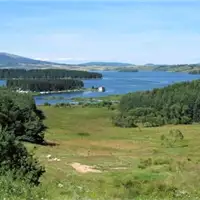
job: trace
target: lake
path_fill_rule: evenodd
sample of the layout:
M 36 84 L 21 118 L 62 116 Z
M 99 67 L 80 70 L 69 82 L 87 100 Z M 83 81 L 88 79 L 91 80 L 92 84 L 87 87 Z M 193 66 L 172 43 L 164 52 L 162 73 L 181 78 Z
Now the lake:
M 144 71 L 140 72 L 126 72 L 106 71 L 101 72 L 103 75 L 103 79 L 95 80 L 85 80 L 84 83 L 86 88 L 91 88 L 92 86 L 96 87 L 103 86 L 107 89 L 105 93 L 86 91 L 88 92 L 77 92 L 58 94 L 53 94 L 38 96 L 35 97 L 36 104 L 39 105 L 43 104 L 47 102 L 51 104 L 62 103 L 72 101 L 69 99 L 76 97 L 91 98 L 95 97 L 99 97 L 111 95 L 124 94 L 131 92 L 149 90 L 156 88 L 160 88 L 174 83 L 193 80 L 200 79 L 200 75 L 192 75 L 185 73 L 160 72 L 148 72 Z M 51 97 L 49 96 L 53 96 L 65 98 L 61 100 L 55 99 L 47 100 L 46 98 Z
M 149 90 L 156 88 L 161 88 L 174 83 L 193 80 L 200 79 L 200 75 L 192 75 L 185 73 L 160 72 L 145 71 L 139 72 L 126 72 L 106 71 L 101 72 L 103 75 L 103 79 L 93 80 L 85 80 L 84 83 L 86 88 L 91 88 L 92 86 L 96 87 L 103 86 L 106 88 L 106 93 L 86 91 L 88 92 L 76 92 L 57 94 L 53 94 L 37 96 L 34 97 L 37 105 L 41 105 L 47 102 L 51 104 L 71 102 L 71 98 L 79 97 L 88 98 L 99 97 L 111 95 L 124 94 L 131 92 Z M 47 99 L 53 96 L 64 99 Z M 0 81 L 0 85 L 4 84 L 4 81 Z

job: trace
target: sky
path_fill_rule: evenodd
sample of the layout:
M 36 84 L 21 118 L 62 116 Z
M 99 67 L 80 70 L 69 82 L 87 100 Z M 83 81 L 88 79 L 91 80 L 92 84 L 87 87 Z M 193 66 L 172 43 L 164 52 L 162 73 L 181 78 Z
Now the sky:
M 47 60 L 65 63 L 80 63 L 92 61 L 104 61 L 127 62 L 135 64 L 144 64 L 148 63 L 163 64 L 173 64 L 200 63 L 200 0 L 0 0 L 0 51 L 32 58 Z

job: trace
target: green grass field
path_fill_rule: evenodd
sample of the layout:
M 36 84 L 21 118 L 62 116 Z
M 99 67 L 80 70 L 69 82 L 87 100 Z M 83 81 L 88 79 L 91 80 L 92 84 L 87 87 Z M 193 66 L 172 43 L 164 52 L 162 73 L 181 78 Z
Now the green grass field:
M 42 109 L 47 117 L 45 123 L 49 128 L 46 133 L 46 138 L 49 142 L 57 144 L 56 146 L 37 146 L 35 152 L 40 161 L 46 168 L 46 172 L 42 180 L 42 184 L 46 189 L 50 199 L 60 200 L 71 199 L 100 199 L 104 200 L 111 199 L 198 199 L 200 196 L 200 178 L 199 174 L 200 168 L 200 125 L 196 125 L 168 126 L 156 128 L 136 128 L 126 129 L 113 127 L 111 117 L 117 111 L 111 111 L 106 108 L 84 108 L 80 107 L 62 108 L 44 106 L 39 109 Z M 171 129 L 178 129 L 183 133 L 184 137 L 183 141 L 174 142 L 172 146 L 162 145 L 161 135 L 167 135 Z M 79 163 L 83 165 L 91 166 L 102 173 L 81 173 L 75 170 L 71 165 L 73 163 Z M 48 155 L 58 160 L 47 159 Z M 29 148 L 32 149 L 33 145 L 28 144 Z

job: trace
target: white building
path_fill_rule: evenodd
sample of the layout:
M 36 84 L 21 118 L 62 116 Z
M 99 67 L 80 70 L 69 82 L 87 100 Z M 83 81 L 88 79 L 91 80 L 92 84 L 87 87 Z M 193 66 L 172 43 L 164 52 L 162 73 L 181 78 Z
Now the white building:
M 98 90 L 98 92 L 105 92 L 105 87 L 99 87 Z

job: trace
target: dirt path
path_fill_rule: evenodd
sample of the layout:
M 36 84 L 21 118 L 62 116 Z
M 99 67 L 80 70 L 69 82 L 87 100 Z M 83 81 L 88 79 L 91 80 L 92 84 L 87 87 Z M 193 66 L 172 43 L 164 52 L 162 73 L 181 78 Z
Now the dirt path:
M 83 165 L 79 163 L 72 163 L 71 165 L 77 172 L 82 173 L 91 173 L 89 172 L 94 173 L 101 173 L 101 171 L 94 168 L 94 167 L 86 165 Z

